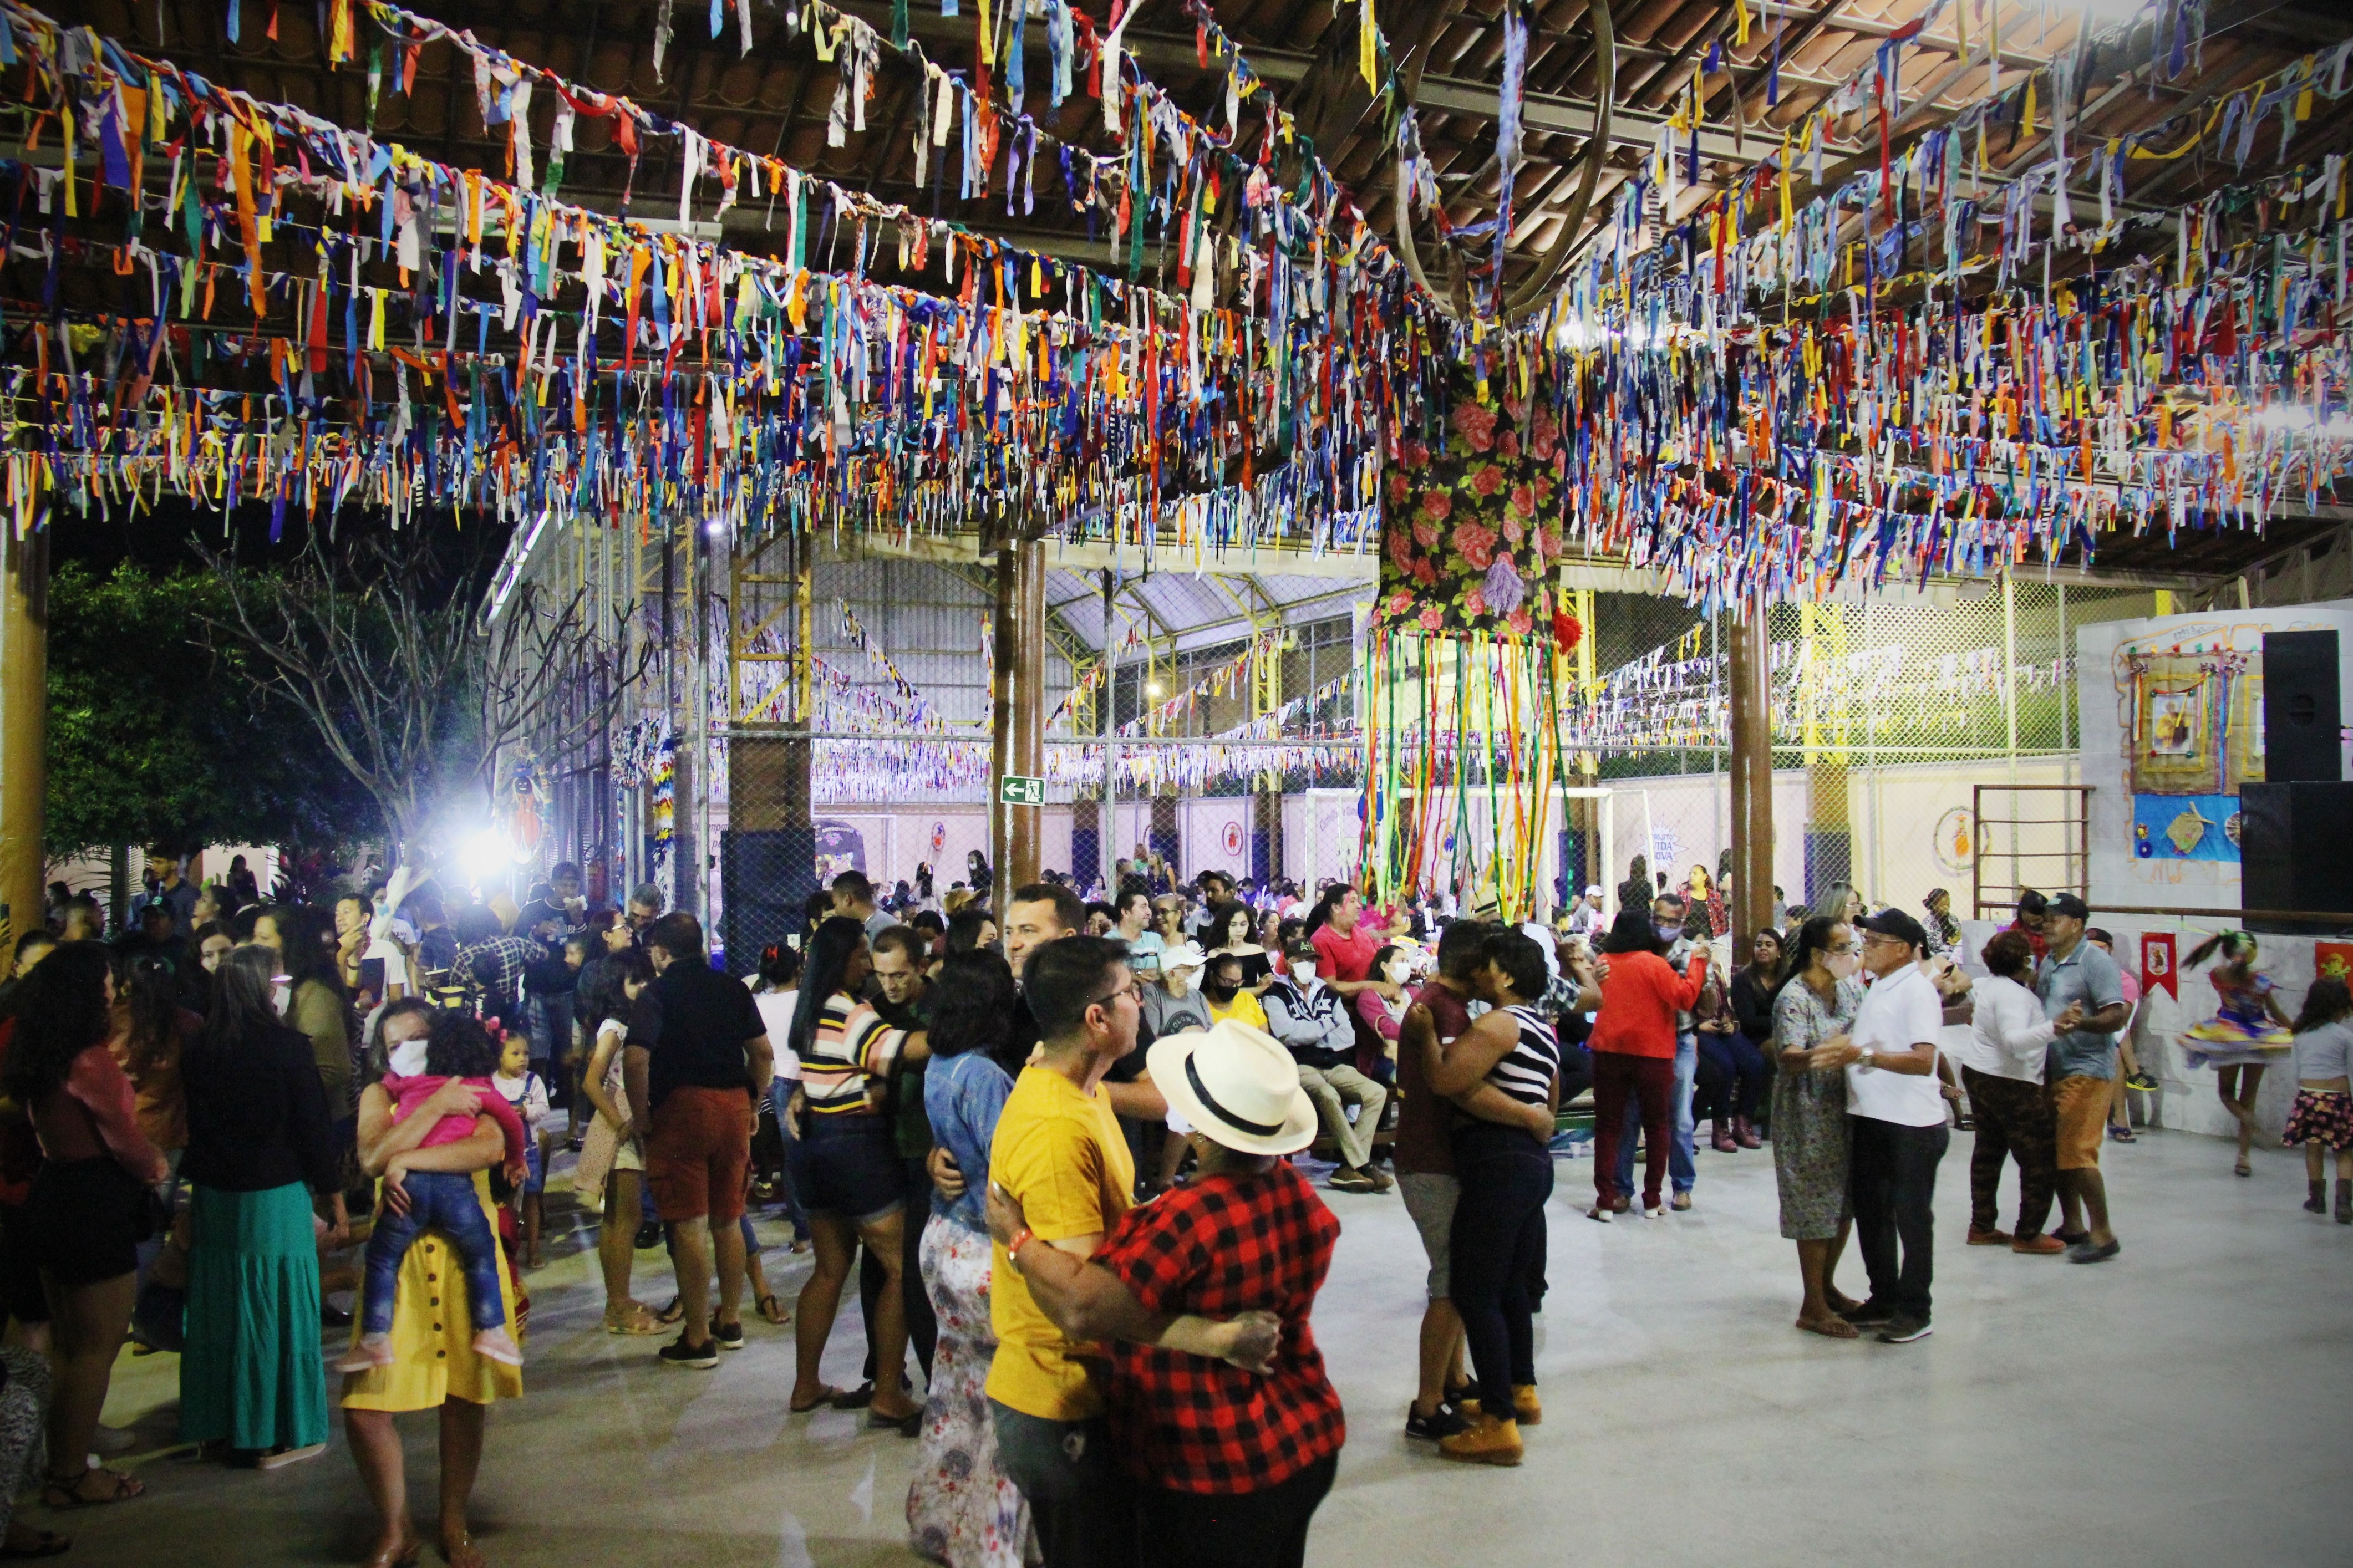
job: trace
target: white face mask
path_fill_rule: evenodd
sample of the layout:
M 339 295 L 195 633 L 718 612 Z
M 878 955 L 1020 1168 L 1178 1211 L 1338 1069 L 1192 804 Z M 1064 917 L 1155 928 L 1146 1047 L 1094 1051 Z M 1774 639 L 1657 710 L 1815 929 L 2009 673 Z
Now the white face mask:
M 393 1044 L 388 1052 L 389 1069 L 392 1074 L 406 1078 L 424 1075 L 427 1070 L 427 1040 L 422 1037 Z
M 1412 965 L 1409 963 L 1399 961 L 1391 963 L 1388 967 L 1388 975 L 1392 984 L 1404 984 L 1412 974 Z
M 1860 955 L 1851 952 L 1829 954 L 1825 960 L 1825 967 L 1837 978 L 1841 980 L 1853 977 L 1859 971 L 1861 962 Z
M 1192 988 L 1194 971 L 1187 969 L 1171 969 L 1166 973 L 1167 987 L 1171 994 L 1181 997 L 1187 994 Z
M 1290 967 L 1290 972 L 1293 977 L 1303 984 L 1313 983 L 1316 976 L 1317 969 L 1314 963 L 1303 961 L 1294 961 Z

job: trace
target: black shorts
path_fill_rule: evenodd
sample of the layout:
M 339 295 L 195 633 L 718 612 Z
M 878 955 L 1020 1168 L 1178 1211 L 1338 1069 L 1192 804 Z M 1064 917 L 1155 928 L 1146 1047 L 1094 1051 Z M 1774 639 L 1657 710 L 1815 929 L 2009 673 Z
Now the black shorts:
M 82 1286 L 135 1272 L 138 1244 L 153 1236 L 156 1201 L 152 1191 L 111 1157 L 101 1157 L 45 1165 L 35 1177 L 25 1210 L 25 1233 L 33 1264 L 64 1287 Z
M 898 1154 L 892 1120 L 872 1114 L 822 1115 L 809 1112 L 803 1119 L 803 1136 L 791 1146 L 792 1175 L 797 1195 L 805 1211 L 835 1213 L 860 1223 L 879 1219 L 904 1205 L 904 1164 Z
M 25 1207 L 14 1205 L 0 1205 L 0 1310 L 22 1324 L 47 1323 L 51 1313 L 37 1269 L 32 1258 Z

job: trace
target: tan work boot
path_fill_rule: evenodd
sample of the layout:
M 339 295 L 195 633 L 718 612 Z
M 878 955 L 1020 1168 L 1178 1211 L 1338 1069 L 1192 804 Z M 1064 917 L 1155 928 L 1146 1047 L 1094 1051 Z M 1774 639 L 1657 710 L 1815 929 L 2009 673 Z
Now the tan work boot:
M 1525 1451 L 1516 1421 L 1482 1415 L 1465 1430 L 1443 1438 L 1439 1445 L 1442 1458 L 1459 1462 L 1515 1467 L 1523 1462 Z

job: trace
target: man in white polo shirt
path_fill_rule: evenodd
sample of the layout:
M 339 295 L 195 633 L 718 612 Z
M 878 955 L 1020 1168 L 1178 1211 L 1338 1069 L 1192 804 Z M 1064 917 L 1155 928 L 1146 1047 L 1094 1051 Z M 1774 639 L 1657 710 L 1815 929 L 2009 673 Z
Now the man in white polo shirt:
M 1847 1317 L 1860 1327 L 1879 1325 L 1882 1342 L 1907 1343 L 1930 1334 L 1933 1242 L 1932 1200 L 1937 1169 L 1950 1139 L 1936 1069 L 1943 1014 L 1940 994 L 1921 966 L 1926 934 L 1917 921 L 1899 910 L 1889 910 L 1855 923 L 1863 939 L 1862 965 L 1874 978 L 1850 1033 L 1861 1056 L 1846 1068 L 1852 1139 L 1850 1193 L 1854 1237 L 1865 1263 L 1870 1287 L 1868 1301 Z

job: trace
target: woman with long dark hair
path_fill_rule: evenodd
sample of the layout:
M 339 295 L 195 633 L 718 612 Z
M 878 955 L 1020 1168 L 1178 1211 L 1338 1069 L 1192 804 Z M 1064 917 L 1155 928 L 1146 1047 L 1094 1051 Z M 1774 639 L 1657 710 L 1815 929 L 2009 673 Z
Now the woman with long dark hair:
M 1768 996 L 1778 984 L 1782 946 L 1778 934 L 1767 931 L 1752 938 L 1752 962 L 1720 986 L 1713 976 L 1697 1008 L 1697 1041 L 1703 1069 L 1700 1095 L 1714 1121 L 1713 1145 L 1720 1153 L 1761 1146 L 1754 1129 L 1768 1083 L 1769 1070 L 1761 1041 L 1770 1041 Z
M 186 1115 L 181 1076 L 184 1053 L 202 1034 L 204 1018 L 181 1005 L 182 985 L 168 961 L 144 955 L 130 959 L 121 969 L 109 1047 L 133 1088 L 136 1114 L 142 1131 L 175 1169 L 187 1142 Z
M 183 1171 L 191 1185 L 191 1226 L 182 1390 L 182 1436 L 190 1442 L 222 1441 L 268 1468 L 321 1453 L 329 1433 L 323 1367 L 319 1350 L 321 1280 L 312 1194 L 331 1205 L 330 1245 L 348 1231 L 328 1104 L 307 1038 L 280 1021 L 272 996 L 279 955 L 255 943 L 233 949 L 216 972 L 216 1000 L 204 1033 L 184 1059 L 190 1140 Z
M 891 1027 L 858 994 L 872 970 L 865 929 L 856 919 L 837 916 L 822 921 L 812 938 L 792 1025 L 791 1045 L 803 1072 L 792 1175 L 815 1240 L 815 1268 L 798 1297 L 797 1331 L 797 1375 L 790 1409 L 802 1413 L 839 1397 L 819 1377 L 819 1365 L 857 1243 L 862 1243 L 885 1269 L 871 1333 L 878 1368 L 869 1422 L 913 1433 L 920 1410 L 902 1387 L 907 1332 L 902 1271 L 905 1216 L 902 1166 L 882 1099 L 895 1063 L 926 1058 L 923 1033 Z
M 1861 956 L 1851 926 L 1842 919 L 1826 915 L 1810 918 L 1801 927 L 1773 1002 L 1776 1072 L 1772 1100 L 1773 1146 L 1782 1235 L 1797 1243 L 1804 1297 L 1796 1327 L 1830 1337 L 1852 1340 L 1859 1332 L 1841 1314 L 1857 1304 L 1834 1290 L 1834 1272 L 1852 1227 L 1848 1189 L 1850 1137 L 1844 1067 L 1861 1055 L 1848 1036 L 1864 993 L 1856 976 Z
M 1617 1189 L 1618 1154 L 1629 1100 L 1639 1105 L 1646 1148 L 1642 1212 L 1649 1217 L 1660 1217 L 1670 1142 L 1674 1135 L 1673 1070 L 1677 1044 L 1676 1014 L 1693 1007 L 1705 981 L 1707 948 L 1695 946 L 1687 974 L 1678 975 L 1663 956 L 1669 945 L 1654 929 L 1648 905 L 1621 909 L 1602 948 L 1610 963 L 1600 987 L 1602 1005 L 1588 1047 L 1593 1052 L 1597 1199 L 1588 1216 L 1601 1222 L 1630 1208 L 1630 1195 Z
M 148 1187 L 166 1175 L 165 1161 L 138 1129 L 132 1088 L 106 1045 L 112 1032 L 113 975 L 108 951 L 93 942 L 61 944 L 30 973 L 14 997 L 14 1016 L 0 1023 L 7 1033 L 4 1079 L 8 1097 L 27 1112 L 46 1159 L 25 1204 L 26 1243 L 51 1311 L 54 1394 L 47 1419 L 48 1467 L 42 1495 L 51 1508 L 105 1504 L 140 1496 L 144 1487 L 127 1474 L 90 1467 L 90 1448 L 136 1292 L 136 1246 L 153 1234 L 153 1197 Z
M 1731 981 L 1730 998 L 1740 1038 L 1757 1056 L 1760 1074 L 1757 1092 L 1745 1106 L 1749 1121 L 1745 1131 L 1736 1122 L 1734 1140 L 1743 1147 L 1756 1148 L 1769 1123 L 1769 1093 L 1774 1067 L 1772 1047 L 1772 999 L 1787 972 L 1788 942 L 1780 931 L 1770 925 L 1759 928 L 1751 938 L 1751 963 L 1736 971 Z
M 952 954 L 933 991 L 934 1012 L 927 1038 L 933 1058 L 923 1080 L 924 1105 L 934 1140 L 954 1155 L 965 1184 L 954 1201 L 934 1193 L 919 1251 L 923 1282 L 939 1324 L 928 1398 L 907 1510 L 911 1536 L 922 1554 L 956 1568 L 1021 1568 L 1030 1529 L 1020 1491 L 1000 1468 L 984 1387 L 997 1342 L 991 1318 L 991 1248 L 984 1205 L 993 1131 L 1014 1081 L 996 1059 L 1009 1040 L 1018 999 L 1010 968 L 999 955 L 982 951 Z
M 636 1122 L 623 1083 L 623 1050 L 632 1005 L 654 978 L 651 963 L 641 950 L 631 948 L 607 958 L 594 1010 L 598 1016 L 581 1088 L 595 1114 L 574 1173 L 575 1193 L 581 1202 L 601 1213 L 598 1247 L 600 1270 L 606 1291 L 605 1331 L 616 1335 L 652 1335 L 663 1328 L 653 1311 L 631 1295 L 635 1239 L 640 1221 L 645 1166 L 641 1127 Z
M 1257 938 L 1257 921 L 1249 906 L 1237 900 L 1217 905 L 1211 911 L 1205 940 L 1211 948 L 1209 958 L 1232 955 L 1241 965 L 1241 985 L 1256 993 L 1262 991 L 1271 981 L 1273 971 L 1269 953 Z
M 1547 1247 L 1544 1208 L 1555 1181 L 1547 1145 L 1558 1100 L 1559 1051 L 1556 1028 L 1538 1005 L 1551 977 L 1537 942 L 1516 930 L 1504 928 L 1485 936 L 1472 979 L 1476 994 L 1490 1008 L 1450 1045 L 1440 1045 L 1433 1033 L 1421 1040 L 1425 1080 L 1430 1091 L 1469 1113 L 1454 1118 L 1449 1143 L 1461 1189 L 1449 1235 L 1451 1299 L 1460 1317 L 1478 1389 L 1479 1413 L 1467 1427 L 1440 1439 L 1442 1457 L 1460 1462 L 1517 1465 L 1521 1458 L 1520 1425 L 1542 1420 L 1534 1361 L 1533 1315 Z M 1472 1110 L 1487 1087 L 1503 1097 Z
M 284 904 L 269 907 L 254 919 L 252 942 L 276 952 L 289 997 L 282 1019 L 311 1041 L 314 1060 L 333 1121 L 352 1115 L 355 1092 L 349 1016 L 350 999 L 342 984 L 330 921 L 322 912 L 304 905 Z

